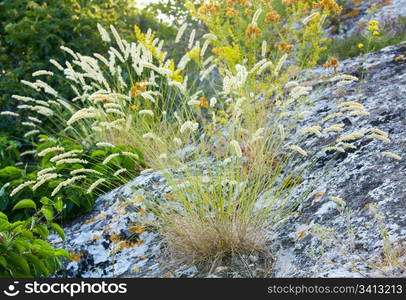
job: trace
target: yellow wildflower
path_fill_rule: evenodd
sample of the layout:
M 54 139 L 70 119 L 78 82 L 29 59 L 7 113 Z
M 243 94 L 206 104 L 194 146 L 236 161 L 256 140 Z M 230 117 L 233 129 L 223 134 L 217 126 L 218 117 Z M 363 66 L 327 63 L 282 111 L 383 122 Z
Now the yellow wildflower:
M 364 44 L 363 43 L 359 43 L 358 46 L 359 50 L 360 49 L 364 48 Z

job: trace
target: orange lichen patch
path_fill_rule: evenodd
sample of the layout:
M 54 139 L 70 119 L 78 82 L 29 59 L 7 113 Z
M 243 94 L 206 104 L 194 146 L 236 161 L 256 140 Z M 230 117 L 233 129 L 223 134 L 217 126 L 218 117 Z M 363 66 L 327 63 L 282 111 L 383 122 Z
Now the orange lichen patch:
M 174 201 L 177 199 L 172 195 L 167 193 L 163 195 L 165 196 L 163 197 L 167 200 Z
M 175 277 L 173 273 L 171 272 L 167 272 L 169 273 L 165 273 L 163 276 L 163 278 L 174 278 Z
M 83 224 L 88 224 L 101 220 L 105 219 L 106 217 L 104 213 L 102 213 L 97 216 L 91 219 L 84 222 Z
M 142 244 L 144 242 L 140 241 L 134 242 L 124 241 L 125 240 L 118 242 L 117 245 L 116 251 L 119 252 L 125 249 L 132 248 L 136 246 L 138 246 Z
M 135 204 L 139 204 L 143 202 L 143 198 L 136 196 L 132 196 L 130 200 L 132 202 Z
M 101 235 L 97 234 L 96 234 L 92 236 L 90 240 L 91 241 L 97 240 L 101 238 Z
M 72 261 L 79 262 L 83 256 L 84 255 L 83 253 L 71 252 L 69 254 L 69 259 Z
M 141 215 L 145 214 L 145 209 L 143 208 L 142 207 L 139 211 L 140 216 Z
M 356 6 L 360 6 L 358 5 L 362 4 L 362 2 L 366 1 L 364 0 L 354 0 L 353 2 L 352 0 L 352 5 Z
M 325 195 L 326 192 L 324 191 L 317 191 L 319 192 L 315 192 L 310 198 L 311 199 L 318 199 Z
M 301 240 L 302 239 L 306 236 L 307 232 L 307 230 L 302 230 L 304 231 L 301 231 L 297 237 L 297 240 Z
M 122 240 L 119 235 L 118 235 L 114 233 L 112 233 L 109 239 L 110 239 L 110 241 L 114 242 L 118 242 L 122 241 Z
M 146 230 L 146 226 L 138 225 L 134 225 L 136 226 L 131 226 L 129 229 L 131 233 L 137 233 L 135 234 L 139 235 L 145 231 Z
M 394 61 L 397 62 L 405 61 L 405 57 L 402 55 L 398 55 L 400 56 L 395 57 Z
M 343 18 L 351 18 L 359 15 L 360 14 L 360 10 L 356 9 L 352 10 L 344 15 L 343 14 Z
M 342 95 L 346 95 L 346 91 L 342 89 L 338 89 L 334 91 L 333 90 L 333 94 Z
M 391 5 L 393 2 L 392 0 L 388 0 L 386 1 L 385 1 L 378 3 L 374 5 L 373 4 L 373 8 L 377 9 L 385 6 Z

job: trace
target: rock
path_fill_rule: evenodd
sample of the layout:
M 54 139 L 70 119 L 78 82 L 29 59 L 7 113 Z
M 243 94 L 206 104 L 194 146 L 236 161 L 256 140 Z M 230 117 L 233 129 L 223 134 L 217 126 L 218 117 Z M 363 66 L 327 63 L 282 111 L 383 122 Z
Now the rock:
M 370 276 L 406 276 L 403 267 L 388 265 L 382 257 L 383 244 L 399 254 L 398 260 L 406 264 L 405 242 L 406 238 L 406 193 L 405 186 L 406 164 L 405 156 L 406 142 L 406 61 L 395 61 L 395 57 L 405 54 L 406 43 L 385 48 L 377 52 L 341 62 L 338 72 L 360 77 L 359 81 L 339 87 L 323 81 L 322 76 L 326 71 L 322 68 L 316 68 L 303 74 L 303 81 L 313 84 L 311 113 L 301 125 L 310 126 L 335 110 L 335 105 L 343 101 L 360 101 L 370 113 L 370 117 L 360 116 L 335 121 L 344 122 L 351 131 L 372 127 L 389 132 L 390 143 L 367 139 L 356 143 L 357 148 L 332 159 L 333 167 L 326 175 L 327 162 L 320 158 L 315 165 L 310 177 L 296 187 L 296 194 L 304 193 L 303 188 L 314 178 L 320 177 L 313 193 L 303 201 L 295 214 L 285 223 L 274 227 L 269 231 L 271 252 L 274 260 L 270 275 L 278 277 L 347 277 Z M 226 277 L 269 276 L 269 270 L 262 269 L 258 257 L 246 257 L 252 271 L 246 274 L 229 266 L 223 266 L 210 274 L 199 271 L 195 266 L 170 266 L 162 250 L 163 240 L 149 228 L 144 228 L 145 220 L 152 220 L 154 216 L 145 212 L 145 204 L 138 199 L 140 194 L 158 201 L 165 201 L 164 194 L 170 191 L 161 173 L 143 174 L 125 185 L 97 199 L 93 212 L 65 226 L 66 241 L 62 241 L 54 235 L 50 237 L 50 242 L 71 252 L 73 260 L 56 276 L 68 277 Z M 351 211 L 343 214 L 339 204 L 328 199 L 329 195 L 343 198 Z M 381 151 L 390 151 L 398 154 L 404 158 L 399 161 L 380 155 Z M 309 137 L 304 146 L 327 143 L 329 139 L 323 140 Z M 382 219 L 366 208 L 374 205 Z M 325 235 L 325 247 L 321 248 L 320 232 Z M 390 238 L 383 240 L 384 230 L 383 223 Z M 335 232 L 325 229 L 333 228 Z
M 321 197 L 316 201 L 310 197 L 302 203 L 300 213 L 274 234 L 272 238 L 275 260 L 273 275 L 279 277 L 345 277 L 374 276 L 405 276 L 406 265 L 399 269 L 392 268 L 382 257 L 385 230 L 380 227 L 375 216 L 368 207 L 376 206 L 389 235 L 388 244 L 400 261 L 406 261 L 406 254 L 404 250 L 406 238 L 406 192 L 405 187 L 406 163 L 405 159 L 406 139 L 406 61 L 395 61 L 395 57 L 404 54 L 406 50 L 406 43 L 385 48 L 377 52 L 341 62 L 338 72 L 361 77 L 360 81 L 342 86 L 323 85 L 314 90 L 310 97 L 315 101 L 311 113 L 302 125 L 309 126 L 329 114 L 335 112 L 334 106 L 344 101 L 359 101 L 370 112 L 370 116 L 350 117 L 350 121 L 344 128 L 354 133 L 362 128 L 377 128 L 389 133 L 390 143 L 369 139 L 355 143 L 357 149 L 336 158 L 330 173 L 324 174 L 324 164 L 317 164 L 312 173 L 315 177 L 322 176 L 316 185 Z M 326 247 L 321 258 L 321 240 L 310 234 L 317 224 L 325 228 L 334 228 L 335 233 L 324 232 L 324 236 L 331 245 Z M 336 196 L 343 198 L 351 212 L 341 215 L 338 204 L 327 197 Z M 382 156 L 381 151 L 391 151 L 404 157 L 400 161 Z M 318 68 L 307 73 L 311 80 L 319 77 L 325 70 Z M 316 139 L 309 138 L 307 146 L 317 143 Z M 330 124 L 344 122 L 337 118 Z

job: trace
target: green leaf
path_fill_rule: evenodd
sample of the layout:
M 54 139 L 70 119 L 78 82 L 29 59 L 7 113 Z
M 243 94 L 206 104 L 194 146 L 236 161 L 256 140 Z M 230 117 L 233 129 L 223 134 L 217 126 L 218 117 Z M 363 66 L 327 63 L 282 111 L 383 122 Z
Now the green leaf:
M 4 256 L 0 256 L 0 265 L 2 265 L 5 269 L 7 266 L 7 261 Z
M 7 261 L 11 262 L 13 264 L 18 267 L 22 270 L 27 274 L 30 274 L 30 270 L 29 265 L 26 259 L 22 256 L 16 253 L 9 251 L 7 254 Z
M 41 213 L 42 213 L 48 222 L 52 221 L 54 216 L 54 212 L 53 212 L 52 208 L 43 206 L 41 209 Z
M 36 209 L 37 207 L 34 201 L 30 199 L 26 199 L 19 201 L 13 208 L 13 210 L 19 209 L 30 208 Z
M 64 231 L 58 224 L 54 223 L 51 224 L 51 228 L 53 228 L 62 239 L 63 240 L 65 240 L 65 235 Z
M 2 219 L 8 221 L 8 219 L 7 215 L 6 215 L 2 212 L 0 212 L 0 219 Z
M 49 236 L 49 232 L 46 226 L 41 224 L 37 224 L 33 229 L 32 231 L 38 234 L 44 239 L 45 239 Z
M 38 257 L 32 254 L 26 254 L 26 256 L 29 260 L 39 272 L 47 277 L 50 275 L 49 272 L 49 270 L 47 268 Z

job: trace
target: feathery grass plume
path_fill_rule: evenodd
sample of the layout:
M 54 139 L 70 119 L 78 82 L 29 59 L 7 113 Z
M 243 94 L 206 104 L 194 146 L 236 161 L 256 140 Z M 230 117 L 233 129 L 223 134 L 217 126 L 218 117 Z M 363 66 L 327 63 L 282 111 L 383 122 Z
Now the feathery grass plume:
M 200 57 L 204 57 L 205 54 L 207 50 L 210 43 L 210 40 L 205 40 L 205 42 L 204 42 L 199 55 Z
M 83 153 L 83 150 L 79 150 L 75 149 L 76 150 L 72 150 L 65 153 L 60 154 L 51 158 L 50 160 L 51 162 L 55 162 L 60 160 L 77 156 L 79 154 Z
M 322 136 L 322 133 L 320 131 L 320 126 L 309 126 L 311 127 L 307 127 L 300 129 L 299 133 L 300 132 L 302 134 L 309 133 L 309 132 L 314 134 L 318 136 L 318 137 Z
M 51 64 L 55 66 L 58 70 L 63 71 L 64 69 L 55 59 L 51 59 L 49 60 Z
M 57 166 L 63 164 L 85 164 L 90 163 L 86 160 L 75 158 L 68 158 L 66 159 L 62 159 L 57 161 L 56 164 Z
M 139 159 L 139 155 L 135 153 L 126 151 L 121 152 L 122 155 L 128 156 L 133 158 L 137 160 Z
M 30 116 L 28 118 L 29 120 L 37 123 L 40 124 L 43 122 L 37 118 Z
M 342 86 L 347 85 L 353 83 L 353 81 L 351 80 L 343 80 L 338 82 L 337 81 L 336 86 Z
M 251 24 L 256 25 L 260 16 L 261 15 L 263 10 L 261 9 L 263 8 L 260 8 L 256 10 L 253 16 L 253 18 Z
M 21 122 L 21 123 L 23 126 L 32 127 L 36 128 L 37 126 L 35 123 L 31 122 Z
M 346 203 L 342 198 L 334 196 L 330 196 L 329 199 L 339 204 L 344 207 L 345 205 L 346 207 Z
M 100 147 L 105 147 L 112 148 L 116 147 L 116 146 L 108 142 L 100 142 L 95 144 L 97 145 L 95 146 Z
M 372 135 L 367 135 L 364 137 L 374 139 L 378 139 L 382 141 L 387 143 L 391 142 L 389 138 L 383 135 L 377 134 L 370 134 Z
M 265 133 L 265 128 L 261 128 L 257 129 L 250 140 L 250 143 L 255 143 L 255 142 L 264 138 L 263 134 Z
M 274 74 L 277 75 L 281 69 L 286 60 L 288 56 L 289 55 L 285 53 L 279 60 L 276 65 L 274 70 Z
M 114 176 L 118 176 L 123 173 L 128 171 L 127 170 L 126 168 L 123 168 L 118 170 L 112 175 Z
M 341 74 L 343 75 L 338 75 L 333 77 L 328 80 L 332 82 L 337 81 L 345 80 L 352 81 L 356 81 L 360 80 L 356 77 L 351 75 Z
M 33 72 L 32 75 L 33 77 L 40 76 L 53 76 L 54 74 L 53 72 L 45 70 L 38 70 L 40 71 Z
M 367 131 L 373 132 L 379 134 L 383 136 L 388 137 L 388 133 L 379 129 L 375 128 L 368 128 Z
M 26 102 L 35 102 L 35 99 L 34 99 L 30 97 L 17 95 L 13 95 L 10 97 L 19 101 Z
M 186 24 L 188 23 L 184 23 L 179 29 L 177 33 L 177 35 L 175 39 L 175 43 L 178 43 L 181 39 L 184 33 L 187 28 L 188 25 Z
M 364 134 L 362 133 L 354 133 L 344 136 L 342 136 L 337 139 L 338 142 L 351 140 L 355 140 L 360 138 L 364 136 Z
M 296 145 L 290 145 L 289 148 L 290 149 L 295 151 L 306 157 L 308 156 L 308 154 L 305 150 L 300 147 Z
M 336 123 L 338 124 L 334 124 L 324 129 L 323 130 L 324 133 L 335 131 L 341 131 L 345 130 L 342 128 L 346 125 L 343 123 Z
M 397 160 L 401 160 L 402 158 L 398 155 L 392 152 L 386 151 L 380 153 L 383 155 Z
M 19 185 L 14 189 L 11 192 L 9 196 L 12 197 L 22 190 L 30 185 L 34 184 L 37 181 L 27 181 Z
M 87 192 L 88 194 L 92 193 L 94 189 L 107 180 L 103 178 L 101 178 L 97 180 L 88 188 Z
M 44 149 L 40 152 L 39 151 L 38 156 L 42 157 L 50 153 L 62 151 L 64 151 L 64 148 L 60 146 L 54 146 L 56 147 L 51 147 Z
M 98 175 L 102 175 L 102 173 L 96 170 L 92 169 L 80 168 L 82 169 L 77 169 L 70 172 L 70 176 L 71 175 L 73 176 L 81 173 L 90 173 Z
M 105 30 L 103 26 L 98 23 L 97 26 L 98 30 L 103 41 L 107 42 L 111 42 L 111 40 L 110 36 L 106 30 Z
M 72 184 L 81 179 L 85 179 L 87 177 L 84 175 L 78 175 L 80 176 L 75 176 L 68 179 L 64 181 L 59 183 L 54 189 L 51 194 L 52 197 L 56 195 L 63 187 L 68 186 Z
M 36 152 L 36 150 L 27 150 L 29 151 L 25 151 L 20 154 L 20 158 L 21 157 L 28 155 L 35 154 Z
M 261 48 L 261 56 L 264 57 L 266 56 L 267 50 L 267 41 L 265 40 L 263 40 Z
M 316 17 L 320 14 L 317 12 L 315 12 L 310 15 L 304 18 L 302 21 L 303 24 L 306 25 Z
M 68 127 L 69 126 L 78 121 L 78 120 L 90 118 L 96 118 L 98 117 L 98 113 L 97 113 L 95 108 L 93 107 L 87 107 L 89 108 L 85 108 L 78 110 L 80 111 L 75 112 L 67 122 Z
M 48 167 L 50 168 L 46 168 L 41 170 L 37 173 L 37 177 L 38 179 L 42 176 L 50 172 L 55 170 L 57 168 L 53 167 Z
M 266 69 L 272 67 L 273 65 L 274 64 L 270 61 L 265 62 L 267 63 L 262 64 L 262 65 L 258 70 L 256 73 L 258 75 L 262 74 Z
M 78 60 L 78 58 L 74 51 L 71 49 L 65 46 L 61 46 L 60 49 L 69 54 L 75 59 Z
M 145 169 L 140 172 L 140 174 L 145 174 L 154 172 L 154 169 L 150 168 L 146 169 Z
M 26 138 L 33 135 L 40 133 L 40 131 L 35 129 L 33 130 L 32 130 L 24 134 L 25 139 Z
M 347 116 L 353 116 L 366 115 L 370 115 L 370 113 L 366 111 L 353 111 L 349 113 L 348 112 Z
M 35 90 L 35 91 L 39 91 L 39 88 L 33 83 L 25 80 L 21 80 L 20 82 L 25 85 Z
M 139 115 L 145 115 L 154 116 L 154 112 L 151 110 L 141 110 L 137 113 L 139 113 Z
M 296 86 L 290 92 L 289 96 L 293 99 L 295 100 L 301 97 L 306 96 L 310 93 L 309 92 L 312 88 L 310 87 Z
M 121 155 L 119 154 L 121 153 L 115 153 L 111 154 L 103 160 L 102 164 L 104 165 L 108 164 L 111 160 Z
M 188 45 L 188 49 L 192 49 L 194 42 L 196 34 L 196 29 L 193 29 L 190 36 Z
M 34 191 L 46 182 L 53 179 L 57 178 L 61 175 L 59 175 L 55 173 L 47 173 L 49 174 L 45 174 L 40 177 L 38 182 L 37 183 L 33 185 L 32 190 Z
M 199 126 L 200 125 L 196 122 L 190 121 L 185 121 L 180 128 L 180 133 L 182 134 L 186 132 L 186 131 L 190 131 L 193 132 L 197 130 Z
M 342 145 L 342 146 L 353 149 L 357 149 L 358 148 L 354 145 L 350 143 L 340 142 L 336 145 L 338 146 Z
M 236 140 L 233 140 L 229 143 L 233 146 L 235 154 L 237 155 L 237 157 L 241 158 L 242 156 L 242 152 L 241 148 L 239 144 Z
M 1 113 L 0 111 L 0 115 L 3 116 L 8 116 L 19 117 L 19 114 L 14 112 L 8 111 L 2 111 Z

